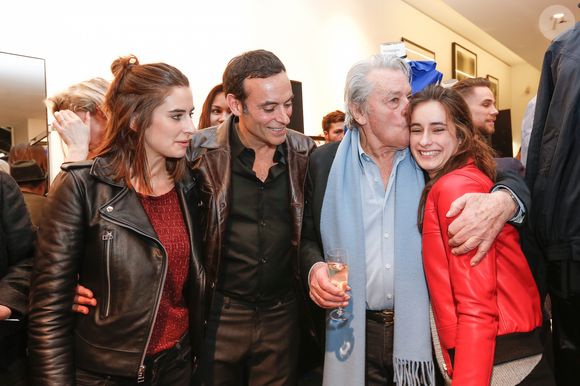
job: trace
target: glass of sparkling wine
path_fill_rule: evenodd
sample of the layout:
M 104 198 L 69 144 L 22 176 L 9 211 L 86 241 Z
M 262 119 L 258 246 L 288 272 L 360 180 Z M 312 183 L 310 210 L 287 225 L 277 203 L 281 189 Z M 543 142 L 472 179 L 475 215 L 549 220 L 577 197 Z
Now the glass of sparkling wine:
M 336 248 L 326 251 L 326 259 L 329 276 L 331 283 L 345 291 L 348 283 L 348 274 L 349 270 L 348 263 L 348 254 L 345 248 Z M 346 321 L 348 318 L 347 312 L 341 307 L 338 308 L 330 312 L 330 319 L 337 321 Z

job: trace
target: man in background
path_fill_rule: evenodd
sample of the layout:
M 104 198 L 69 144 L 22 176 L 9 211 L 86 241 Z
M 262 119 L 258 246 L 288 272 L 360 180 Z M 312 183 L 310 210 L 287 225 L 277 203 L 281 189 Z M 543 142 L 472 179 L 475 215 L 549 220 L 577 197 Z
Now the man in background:
M 344 123 L 345 119 L 345 115 L 341 110 L 336 110 L 324 116 L 322 122 L 323 135 L 325 139 L 326 143 L 336 142 L 340 141 L 344 137 L 345 125 Z
M 470 110 L 473 123 L 475 128 L 484 136 L 491 136 L 495 131 L 495 123 L 498 113 L 495 103 L 495 99 L 491 90 L 491 84 L 488 79 L 477 77 L 479 78 L 466 78 L 454 84 L 451 88 L 460 93 L 468 105 Z
M 484 78 L 466 78 L 454 84 L 452 88 L 460 94 L 466 102 L 469 108 L 474 127 L 491 146 L 491 137 L 495 132 L 495 123 L 498 113 L 495 103 L 496 103 L 491 87 L 490 81 Z M 500 157 L 495 159 L 499 170 L 502 171 L 511 171 L 517 173 L 523 177 L 524 175 L 524 168 L 521 162 L 512 157 Z

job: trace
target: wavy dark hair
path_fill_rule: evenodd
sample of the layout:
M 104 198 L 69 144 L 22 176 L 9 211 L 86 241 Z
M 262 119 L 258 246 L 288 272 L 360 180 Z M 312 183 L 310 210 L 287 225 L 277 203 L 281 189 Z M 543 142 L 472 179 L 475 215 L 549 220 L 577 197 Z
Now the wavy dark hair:
M 213 103 L 216 96 L 220 93 L 224 92 L 223 84 L 220 83 L 212 88 L 208 94 L 203 105 L 199 121 L 198 128 L 200 130 L 211 126 L 211 112 Z
M 495 181 L 496 173 L 496 165 L 492 148 L 483 140 L 476 129 L 474 129 L 469 108 L 461 95 L 456 91 L 436 85 L 432 85 L 413 96 L 409 104 L 407 112 L 407 120 L 410 125 L 413 112 L 417 106 L 430 101 L 439 102 L 445 110 L 448 118 L 452 121 L 456 129 L 456 137 L 459 142 L 457 150 L 447 161 L 439 172 L 427 182 L 421 196 L 418 215 L 419 228 L 422 228 L 424 208 L 428 194 L 434 184 L 444 175 L 467 164 L 469 160 L 473 160 L 475 166 L 493 181 Z
M 135 178 L 140 186 L 144 186 L 147 194 L 152 192 L 148 170 L 144 136 L 145 129 L 151 125 L 154 110 L 163 103 L 174 87 L 189 87 L 189 82 L 186 76 L 176 68 L 164 63 L 157 63 L 141 65 L 135 56 L 131 55 L 124 57 L 120 57 L 112 63 L 111 69 L 115 77 L 106 93 L 104 106 L 108 117 L 106 129 L 102 143 L 96 151 L 96 155 L 107 155 L 111 157 L 110 167 L 114 172 L 113 179 L 118 180 L 124 180 L 127 186 L 132 187 L 131 178 Z M 173 159 L 167 157 L 166 166 L 169 175 L 176 181 L 181 180 L 186 172 L 186 158 Z

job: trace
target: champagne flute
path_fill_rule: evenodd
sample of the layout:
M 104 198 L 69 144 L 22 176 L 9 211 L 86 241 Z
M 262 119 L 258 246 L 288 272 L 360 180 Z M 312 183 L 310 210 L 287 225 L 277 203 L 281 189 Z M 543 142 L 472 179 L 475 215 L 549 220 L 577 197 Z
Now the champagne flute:
M 348 266 L 348 254 L 345 248 L 334 248 L 326 251 L 326 261 L 328 269 L 328 272 L 331 283 L 343 290 L 347 289 L 349 267 Z M 338 308 L 330 312 L 330 318 L 335 321 L 339 321 L 343 322 L 347 320 L 348 316 L 346 312 L 342 307 L 338 307 Z

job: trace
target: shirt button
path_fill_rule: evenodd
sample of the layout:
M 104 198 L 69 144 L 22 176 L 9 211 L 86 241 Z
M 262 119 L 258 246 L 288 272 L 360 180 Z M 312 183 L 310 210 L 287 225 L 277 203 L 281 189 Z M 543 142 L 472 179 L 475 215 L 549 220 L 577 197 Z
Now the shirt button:
M 390 265 L 392 264 L 386 264 L 385 267 L 387 270 L 390 270 L 392 266 Z
M 111 206 L 107 206 L 105 210 L 109 213 L 113 211 L 115 209 Z
M 266 222 L 263 220 L 261 221 L 260 222 L 261 227 L 262 226 L 266 226 Z
M 267 261 L 267 259 L 265 258 L 261 258 L 260 261 L 260 263 L 265 264 Z
M 389 233 L 384 233 L 384 235 L 383 235 L 385 239 L 388 239 L 389 237 Z
M 387 299 L 389 299 L 389 300 L 393 298 L 393 295 L 391 294 L 387 294 Z

